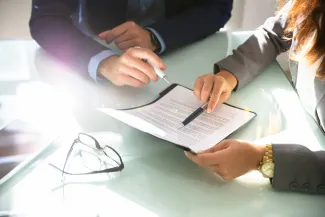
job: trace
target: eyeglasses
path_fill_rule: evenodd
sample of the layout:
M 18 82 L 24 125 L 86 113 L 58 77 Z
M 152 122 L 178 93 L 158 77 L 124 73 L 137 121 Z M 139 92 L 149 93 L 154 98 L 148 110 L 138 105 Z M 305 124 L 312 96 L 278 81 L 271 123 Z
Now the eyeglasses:
M 63 168 L 63 170 L 52 164 L 51 165 L 62 172 L 62 181 L 64 174 L 71 175 L 86 175 L 104 173 L 108 173 L 122 171 L 124 168 L 124 164 L 121 157 L 117 151 L 108 145 L 101 147 L 98 141 L 93 137 L 87 134 L 83 133 L 79 133 L 78 138 L 74 140 L 67 154 Z M 75 147 L 79 144 L 78 148 Z

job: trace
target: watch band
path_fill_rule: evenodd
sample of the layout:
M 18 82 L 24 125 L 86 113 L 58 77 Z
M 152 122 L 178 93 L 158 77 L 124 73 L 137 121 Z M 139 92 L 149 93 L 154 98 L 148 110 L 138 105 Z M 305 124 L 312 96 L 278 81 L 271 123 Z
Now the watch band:
M 154 52 L 158 52 L 161 51 L 161 45 L 158 38 L 156 36 L 152 31 L 148 30 L 150 32 L 151 42 L 151 43 L 155 45 L 156 49 Z
M 274 162 L 273 157 L 273 152 L 272 145 L 270 144 L 266 144 L 266 148 L 265 153 L 261 162 L 260 161 L 260 165 L 261 165 L 268 162 Z
M 267 178 L 271 178 L 273 177 L 274 167 L 274 159 L 272 145 L 270 144 L 266 144 L 264 156 L 263 157 L 258 168 L 258 169 L 262 174 L 263 176 Z M 266 165 L 267 168 L 268 167 L 268 172 L 267 174 L 264 170 Z M 270 174 L 270 168 L 272 172 Z
M 218 64 L 214 64 L 213 74 L 216 74 L 220 72 L 221 70 L 219 65 Z

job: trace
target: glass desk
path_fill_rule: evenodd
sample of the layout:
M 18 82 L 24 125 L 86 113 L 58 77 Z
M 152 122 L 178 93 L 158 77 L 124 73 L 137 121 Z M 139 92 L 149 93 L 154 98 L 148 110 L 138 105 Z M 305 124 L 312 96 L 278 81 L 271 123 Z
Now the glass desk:
M 3 98 L 10 95 L 31 99 L 27 104 L 29 111 L 26 116 L 40 119 L 44 116 L 51 117 L 49 123 L 58 134 L 67 134 L 75 136 L 77 131 L 94 132 L 118 150 L 125 162 L 125 169 L 120 173 L 107 175 L 105 180 L 95 180 L 72 179 L 63 186 L 61 182 L 61 174 L 48 165 L 45 160 L 50 154 L 58 149 L 58 144 L 52 144 L 32 161 L 16 172 L 0 186 L 0 213 L 25 213 L 35 216 L 157 216 L 259 216 L 271 217 L 290 216 L 324 216 L 325 196 L 276 191 L 272 189 L 269 181 L 256 172 L 252 172 L 233 181 L 227 182 L 221 180 L 205 170 L 197 167 L 185 157 L 183 151 L 157 138 L 143 133 L 113 119 L 96 110 L 101 107 L 125 108 L 146 103 L 155 98 L 166 86 L 163 80 L 141 89 L 126 87 L 105 86 L 96 85 L 77 76 L 66 67 L 61 65 L 50 57 L 32 41 L 0 41 L 0 60 L 5 55 L 7 60 L 4 64 L 0 64 L 0 71 L 8 70 L 16 64 L 22 72 L 22 79 L 13 81 L 0 80 L 0 93 Z M 325 138 L 312 118 L 308 116 L 301 106 L 294 90 L 276 62 L 247 86 L 232 95 L 228 103 L 257 112 L 257 118 L 244 128 L 235 133 L 232 138 L 266 141 L 299 142 L 314 150 L 324 149 Z M 212 72 L 213 64 L 224 57 L 252 34 L 251 32 L 240 32 L 230 33 L 222 32 L 162 57 L 168 67 L 166 73 L 172 82 L 192 87 L 196 78 L 201 75 Z

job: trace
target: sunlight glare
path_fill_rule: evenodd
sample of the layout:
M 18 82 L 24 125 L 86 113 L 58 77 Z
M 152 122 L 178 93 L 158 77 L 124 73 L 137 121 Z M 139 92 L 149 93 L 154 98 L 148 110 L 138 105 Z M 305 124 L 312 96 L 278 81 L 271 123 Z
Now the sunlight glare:
M 71 93 L 67 88 L 59 87 L 55 88 L 47 84 L 39 82 L 31 82 L 19 85 L 17 89 L 17 96 L 18 98 L 16 108 L 17 116 L 21 119 L 31 124 L 36 128 L 43 131 L 75 131 L 80 128 L 74 119 L 73 120 L 72 110 L 75 103 L 75 99 Z

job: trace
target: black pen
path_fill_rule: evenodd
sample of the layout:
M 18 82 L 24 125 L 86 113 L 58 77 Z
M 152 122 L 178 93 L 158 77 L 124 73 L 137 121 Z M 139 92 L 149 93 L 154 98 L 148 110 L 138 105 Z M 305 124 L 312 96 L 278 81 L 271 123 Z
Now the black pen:
M 181 126 L 178 128 L 184 127 L 194 120 L 195 119 L 201 114 L 202 114 L 207 107 L 208 106 L 208 102 L 206 102 L 206 103 L 202 105 L 202 106 L 197 109 L 191 114 L 182 122 L 182 126 Z

